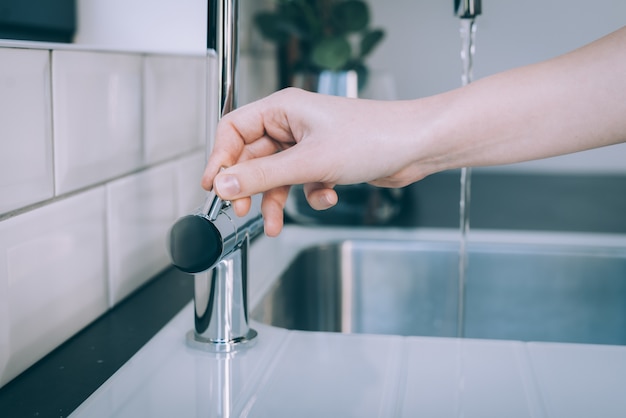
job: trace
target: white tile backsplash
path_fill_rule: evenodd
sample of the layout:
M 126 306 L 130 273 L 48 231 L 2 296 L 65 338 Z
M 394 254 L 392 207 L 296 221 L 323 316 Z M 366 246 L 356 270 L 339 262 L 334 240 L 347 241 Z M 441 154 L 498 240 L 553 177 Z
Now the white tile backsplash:
M 141 55 L 98 52 L 72 51 L 52 51 L 53 120 L 55 151 L 55 181 L 57 193 L 64 193 L 85 187 L 137 169 L 143 165 L 142 144 L 142 59 Z
M 205 119 L 206 104 L 204 92 L 207 81 L 207 62 L 205 58 L 197 57 L 150 55 L 145 57 L 144 110 L 144 117 L 145 159 L 148 164 L 154 163 L 200 148 L 204 143 L 206 117 Z
M 170 261 L 166 249 L 166 233 L 177 217 L 176 178 L 176 163 L 168 163 L 115 181 L 107 185 L 108 203 L 108 229 L 109 243 L 110 301 L 111 305 L 116 304 L 168 265 Z
M 49 51 L 5 48 L 0 51 L 0 214 L 53 197 L 53 178 L 50 97 L 50 74 Z
M 178 160 L 177 164 L 177 180 L 178 216 L 183 216 L 192 212 L 203 204 L 207 193 L 201 186 L 201 179 L 206 163 L 204 151 L 200 151 L 188 156 L 184 157 Z
M 176 218 L 193 210 L 203 202 L 205 193 L 200 186 L 200 180 L 217 120 L 217 96 L 213 88 L 207 94 L 207 86 L 217 86 L 216 55 L 196 56 L 119 53 L 61 48 L 46 44 L 0 47 L 0 387 L 169 265 L 170 261 L 166 251 L 166 233 Z
M 105 223 L 105 190 L 100 187 L 10 218 L 0 223 L 0 280 L 2 317 L 10 323 L 0 326 L 0 346 L 6 347 L 1 351 L 8 354 L 6 366 L 0 377 L 0 385 L 6 382 L 103 313 L 107 310 Z

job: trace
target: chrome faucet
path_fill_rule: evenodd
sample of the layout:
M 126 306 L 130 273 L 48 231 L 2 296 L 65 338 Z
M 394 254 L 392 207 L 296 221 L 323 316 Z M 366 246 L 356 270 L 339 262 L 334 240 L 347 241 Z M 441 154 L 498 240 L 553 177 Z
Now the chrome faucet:
M 253 205 L 248 215 L 241 217 L 236 216 L 229 202 L 224 202 L 216 196 L 207 198 L 207 204 L 195 213 L 181 218 L 171 227 L 169 238 L 169 250 L 173 265 L 183 271 L 195 274 L 194 281 L 195 328 L 188 335 L 188 341 L 192 346 L 214 352 L 230 352 L 244 344 L 250 343 L 257 333 L 248 324 L 247 287 L 247 254 L 250 240 L 262 231 L 263 221 L 260 212 L 260 200 L 258 195 L 253 198 Z
M 455 0 L 454 5 L 455 15 L 463 19 L 472 19 L 481 14 L 481 0 Z
M 210 193 L 203 206 L 194 213 L 178 219 L 170 230 L 168 246 L 173 265 L 183 271 L 194 274 L 194 284 L 195 328 L 187 334 L 190 346 L 213 352 L 231 352 L 242 346 L 249 346 L 257 334 L 248 324 L 247 287 L 247 256 L 250 240 L 263 230 L 263 222 L 260 210 L 260 196 L 253 197 L 253 204 L 248 214 L 243 217 L 236 216 L 230 202 L 222 201 L 215 193 Z M 209 0 L 208 46 L 217 50 L 218 65 L 220 117 L 234 109 L 236 105 L 235 77 L 237 58 L 237 0 Z

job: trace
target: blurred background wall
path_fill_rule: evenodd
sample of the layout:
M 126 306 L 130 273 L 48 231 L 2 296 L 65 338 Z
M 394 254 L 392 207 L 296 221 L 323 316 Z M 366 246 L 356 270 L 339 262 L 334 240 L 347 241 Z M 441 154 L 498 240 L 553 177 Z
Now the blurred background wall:
M 626 3 L 622 0 L 597 0 L 592 3 L 581 0 L 482 0 L 483 13 L 478 19 L 474 80 L 500 71 L 550 58 L 581 46 L 622 26 L 626 15 Z M 460 60 L 459 20 L 453 17 L 453 0 L 370 0 L 374 25 L 386 29 L 387 37 L 369 60 L 369 65 L 381 80 L 392 81 L 396 87 L 393 92 L 386 91 L 383 96 L 404 99 L 419 98 L 460 86 L 461 65 Z M 204 53 L 205 46 L 207 0 L 111 0 L 104 2 L 77 0 L 78 25 L 76 43 L 87 45 L 95 44 L 114 49 L 127 49 L 156 52 Z M 249 102 L 272 92 L 275 88 L 275 65 L 271 46 L 262 40 L 250 21 L 254 11 L 272 6 L 272 0 L 241 0 L 241 103 Z M 626 173 L 626 144 L 545 160 L 501 167 L 496 169 L 548 172 Z

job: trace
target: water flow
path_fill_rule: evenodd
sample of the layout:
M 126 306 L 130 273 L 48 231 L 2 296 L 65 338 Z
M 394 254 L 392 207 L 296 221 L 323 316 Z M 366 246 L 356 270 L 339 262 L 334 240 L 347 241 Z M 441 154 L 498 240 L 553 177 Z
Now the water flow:
M 460 242 L 459 265 L 458 300 L 457 337 L 464 337 L 465 297 L 465 293 L 466 275 L 468 263 L 467 246 L 467 236 L 469 232 L 470 208 L 471 168 L 465 167 L 461 169 L 460 187 L 460 231 L 461 235 Z M 473 61 L 475 49 L 475 43 L 476 25 L 474 19 L 461 19 L 460 36 L 461 34 L 462 85 L 464 86 L 472 82 L 473 74 Z

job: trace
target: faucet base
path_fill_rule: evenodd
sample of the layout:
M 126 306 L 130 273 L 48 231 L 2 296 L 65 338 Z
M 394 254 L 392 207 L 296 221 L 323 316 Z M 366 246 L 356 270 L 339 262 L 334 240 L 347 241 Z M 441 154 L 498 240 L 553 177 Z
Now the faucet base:
M 191 330 L 186 334 L 187 345 L 192 348 L 213 353 L 230 353 L 249 348 L 255 345 L 257 333 L 254 329 L 249 329 L 246 335 L 229 341 L 213 340 L 205 338 L 195 332 L 195 330 Z
M 190 346 L 206 351 L 217 353 L 226 353 L 235 351 L 242 347 L 249 347 L 258 334 L 248 326 L 247 291 L 247 256 L 249 245 L 249 239 L 247 235 L 243 239 L 241 245 L 233 252 L 225 256 L 213 269 L 195 275 L 194 292 L 194 304 L 195 326 L 193 330 L 188 333 L 187 340 Z

